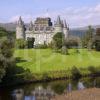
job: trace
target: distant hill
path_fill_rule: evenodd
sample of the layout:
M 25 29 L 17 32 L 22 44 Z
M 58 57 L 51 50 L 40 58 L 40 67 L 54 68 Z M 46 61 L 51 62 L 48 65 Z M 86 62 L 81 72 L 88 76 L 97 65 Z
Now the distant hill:
M 88 26 L 84 27 L 73 28 L 73 29 L 78 30 L 87 30 L 88 28 Z M 95 28 L 100 28 L 100 25 L 93 25 L 92 28 L 97 29 Z
M 8 37 L 8 38 L 12 37 L 15 38 L 15 32 L 11 31 L 7 31 L 5 28 L 1 27 L 0 28 L 0 38 L 4 37 Z
M 16 23 L 0 23 L 0 27 L 2 27 L 6 29 L 8 31 L 15 31 L 16 29 Z
M 0 27 L 0 38 L 3 37 L 7 36 L 8 34 L 8 33 L 4 28 Z
M 71 29 L 70 32 L 69 37 L 70 35 L 73 36 L 77 36 L 81 38 L 83 37 L 86 32 L 86 30 L 81 30 L 75 29 Z

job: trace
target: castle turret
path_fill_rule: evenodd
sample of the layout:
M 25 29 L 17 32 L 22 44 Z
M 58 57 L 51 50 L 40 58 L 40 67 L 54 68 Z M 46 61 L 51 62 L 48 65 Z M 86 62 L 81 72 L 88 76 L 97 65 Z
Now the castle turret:
M 24 22 L 23 22 L 21 17 L 20 17 L 17 24 L 16 31 L 16 39 L 25 39 L 25 27 Z
M 29 30 L 32 31 L 33 29 L 33 25 L 34 27 L 32 20 L 29 25 Z
M 54 26 L 55 30 L 55 33 L 59 32 L 63 32 L 63 27 L 62 22 L 60 18 L 60 16 L 58 16 L 57 21 L 56 21 Z
M 65 36 L 65 40 L 68 36 L 69 32 L 69 27 L 68 27 L 65 19 L 63 22 L 63 32 Z

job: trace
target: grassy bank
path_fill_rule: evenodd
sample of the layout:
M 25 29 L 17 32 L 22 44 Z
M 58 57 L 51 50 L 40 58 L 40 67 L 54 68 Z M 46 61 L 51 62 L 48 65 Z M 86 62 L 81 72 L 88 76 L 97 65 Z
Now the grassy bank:
M 55 53 L 50 49 L 26 49 L 22 50 L 16 50 L 15 53 L 15 57 L 18 57 L 16 58 L 20 60 L 17 62 L 17 66 L 23 67 L 25 69 L 29 68 L 31 72 L 34 73 L 42 73 L 50 71 L 55 71 L 66 70 L 70 70 L 73 66 L 77 66 L 79 68 L 86 68 L 90 66 L 99 66 L 100 64 L 100 52 L 93 51 L 89 51 L 85 49 L 80 49 L 79 52 L 81 53 L 76 53 L 75 49 L 73 49 L 69 50 L 69 55 L 63 55 L 59 53 Z
M 69 51 L 69 55 L 63 55 L 60 53 L 55 53 L 50 49 L 16 49 L 14 55 L 16 58 L 16 66 L 10 68 L 10 72 L 8 72 L 8 74 L 3 80 L 3 81 L 2 85 L 9 84 L 7 85 L 11 84 L 10 85 L 28 82 L 39 82 L 48 81 L 73 78 L 71 79 L 77 79 L 83 77 L 100 76 L 100 52 L 93 51 L 89 51 L 85 49 L 80 49 L 78 54 L 75 49 L 70 49 Z
M 60 53 L 55 53 L 50 49 L 17 49 L 15 52 L 14 56 L 15 56 L 17 60 L 16 61 L 17 67 L 22 70 L 22 69 L 24 70 L 23 72 L 25 73 L 17 74 L 18 77 L 23 78 L 23 76 L 25 80 L 33 80 L 50 79 L 48 78 L 52 79 L 59 78 L 57 79 L 64 77 L 69 77 L 76 76 L 76 78 L 81 74 L 83 76 L 95 74 L 100 72 L 100 52 L 93 51 L 89 51 L 85 49 L 80 49 L 78 54 L 75 49 L 70 49 L 69 51 L 69 55 L 63 55 Z

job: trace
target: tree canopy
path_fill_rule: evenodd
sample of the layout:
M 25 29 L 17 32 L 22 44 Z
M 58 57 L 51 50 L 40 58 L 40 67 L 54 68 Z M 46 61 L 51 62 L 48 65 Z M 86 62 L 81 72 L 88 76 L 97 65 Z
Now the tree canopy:
M 96 30 L 95 41 L 94 39 L 95 49 L 98 51 L 100 51 L 100 28 L 97 28 Z
M 12 41 L 6 38 L 2 38 L 1 40 L 0 38 L 0 81 L 6 73 L 6 68 L 13 66 L 14 66 L 15 62 L 14 64 L 13 52 L 14 48 L 13 50 L 14 45 Z
M 83 47 L 91 48 L 90 43 L 91 45 L 92 41 L 94 34 L 94 28 L 93 30 L 92 26 L 88 26 L 88 29 L 85 34 L 83 38 Z
M 61 49 L 64 43 L 64 34 L 61 32 L 56 33 L 53 37 L 53 42 L 54 48 L 59 49 Z

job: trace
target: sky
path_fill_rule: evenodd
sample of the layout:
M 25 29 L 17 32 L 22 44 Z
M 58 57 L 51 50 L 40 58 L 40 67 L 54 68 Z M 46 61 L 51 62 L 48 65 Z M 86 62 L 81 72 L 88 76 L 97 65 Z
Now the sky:
M 56 21 L 57 16 L 60 15 L 62 19 L 66 20 L 70 27 L 80 27 L 90 25 L 100 25 L 100 0 L 1 0 L 0 3 L 0 23 L 15 22 L 18 20 L 19 16 L 22 16 L 23 20 L 27 23 L 31 21 L 32 19 L 33 21 L 37 18 L 35 17 L 51 17 L 53 22 L 55 19 Z

